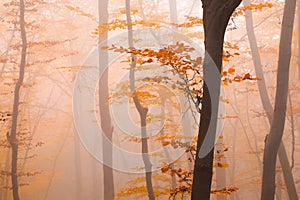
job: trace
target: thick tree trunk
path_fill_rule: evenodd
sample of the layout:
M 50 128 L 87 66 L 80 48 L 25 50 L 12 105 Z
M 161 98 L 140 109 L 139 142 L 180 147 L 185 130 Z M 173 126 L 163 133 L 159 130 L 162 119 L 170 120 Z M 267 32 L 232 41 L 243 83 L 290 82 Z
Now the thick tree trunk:
M 108 51 L 99 50 L 99 67 L 100 71 L 99 90 L 99 104 L 100 110 L 101 128 L 104 132 L 104 136 L 110 141 L 112 141 L 113 134 L 113 130 L 110 113 L 108 99 L 109 95 L 108 80 L 108 72 L 107 68 L 108 62 Z M 104 141 L 102 145 L 103 151 L 103 174 L 104 180 L 103 184 L 104 190 L 104 200 L 114 200 L 114 188 L 113 169 L 111 168 L 112 164 L 112 145 Z M 103 24 L 108 22 L 108 0 L 99 0 L 98 3 L 99 21 L 99 25 Z M 102 46 L 106 46 L 106 41 L 108 37 L 107 33 L 99 34 L 99 42 Z
M 23 83 L 25 71 L 26 63 L 27 44 L 27 40 L 25 26 L 25 9 L 24 0 L 20 0 L 20 26 L 22 43 L 21 58 L 20 66 L 19 71 L 19 75 L 18 80 L 15 87 L 14 94 L 13 110 L 12 115 L 12 123 L 10 133 L 7 134 L 7 138 L 11 146 L 12 150 L 11 172 L 11 177 L 13 193 L 13 199 L 15 200 L 19 200 L 19 191 L 17 170 L 18 164 L 18 149 L 17 130 L 18 122 L 19 110 L 20 94 L 20 90 Z
M 148 195 L 149 200 L 155 200 L 152 181 L 152 165 L 149 157 L 148 146 L 148 142 L 146 126 L 146 118 L 148 110 L 148 108 L 143 107 L 140 102 L 138 96 L 133 96 L 133 100 L 136 108 L 140 116 L 141 122 L 140 126 L 141 124 L 142 152 L 142 157 L 145 167 L 146 184 Z M 127 20 L 128 34 L 128 38 L 129 48 L 133 48 L 134 47 L 133 40 L 132 25 L 131 16 L 131 11 L 130 0 L 126 0 L 126 14 Z M 134 72 L 136 65 L 136 56 L 132 54 L 131 58 L 130 77 L 130 91 L 133 92 L 135 91 L 135 70 Z
M 286 112 L 287 99 L 289 79 L 289 73 L 291 53 L 291 47 L 293 28 L 295 14 L 296 0 L 286 0 L 284 8 L 283 20 L 282 24 L 281 35 L 279 50 L 279 56 L 277 76 L 277 84 L 275 102 L 275 106 L 273 118 L 270 132 L 266 140 L 263 163 L 263 174 L 262 193 L 261 200 L 267 200 L 274 199 L 275 187 L 276 162 L 276 158 L 278 150 L 280 146 L 284 128 Z M 293 200 L 299 198 L 295 197 L 289 197 Z
M 273 108 L 272 106 L 269 98 L 262 68 L 261 60 L 254 31 L 253 26 L 252 11 L 250 10 L 246 10 L 245 13 L 246 23 L 246 27 L 249 41 L 252 54 L 253 63 L 255 68 L 256 75 L 262 79 L 263 80 L 261 80 L 257 82 L 260 95 L 263 107 L 267 115 L 268 120 L 271 127 L 271 125 L 273 118 Z M 292 172 L 289 165 L 287 154 L 285 150 L 284 144 L 281 142 L 278 152 L 278 156 L 280 161 L 283 172 L 285 183 L 286 184 L 288 193 L 290 197 L 296 197 L 297 193 L 294 182 Z M 250 0 L 243 0 L 244 5 L 246 6 L 250 4 Z
M 218 114 L 218 110 L 220 91 L 220 87 L 222 64 L 222 57 L 224 36 L 228 22 L 235 8 L 240 4 L 241 0 L 235 0 L 231 1 L 223 0 L 202 0 L 203 8 L 204 35 L 205 39 L 205 55 L 203 68 L 204 72 L 204 77 L 205 83 L 203 89 L 202 107 L 201 112 L 200 125 L 197 144 L 197 153 L 194 170 L 194 174 L 192 190 L 192 200 L 201 200 L 210 199 L 210 195 L 212 178 L 214 147 Z

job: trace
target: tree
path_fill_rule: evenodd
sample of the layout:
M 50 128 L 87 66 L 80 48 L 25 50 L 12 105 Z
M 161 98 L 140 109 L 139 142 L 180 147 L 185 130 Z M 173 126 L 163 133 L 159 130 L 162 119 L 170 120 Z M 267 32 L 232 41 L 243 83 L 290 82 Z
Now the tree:
M 292 38 L 296 4 L 296 0 L 286 0 L 285 2 L 283 18 L 281 31 L 281 35 L 279 49 L 279 55 L 277 77 L 277 81 L 274 112 L 270 131 L 266 139 L 263 162 L 263 175 L 262 192 L 261 199 L 264 200 L 270 199 L 274 199 L 275 190 L 276 158 L 279 147 L 281 143 L 284 128 L 286 113 L 287 98 L 288 92 L 289 78 L 289 74 L 291 54 L 291 44 Z
M 11 172 L 11 177 L 13 192 L 13 199 L 15 200 L 19 200 L 19 193 L 18 188 L 19 190 L 18 179 L 17 171 L 18 163 L 18 148 L 17 129 L 19 112 L 20 98 L 20 90 L 24 79 L 26 62 L 27 48 L 27 40 L 25 26 L 25 8 L 24 1 L 20 0 L 20 26 L 22 42 L 21 61 L 19 67 L 19 77 L 15 87 L 14 94 L 13 110 L 12 115 L 12 122 L 11 129 L 9 133 L 7 133 L 7 140 L 8 140 L 10 144 L 12 149 Z
M 250 10 L 245 10 L 246 25 L 247 33 L 251 49 L 253 62 L 255 70 L 257 76 L 263 79 L 257 82 L 262 104 L 267 116 L 268 121 L 271 127 L 273 116 L 273 107 L 270 101 L 265 81 L 262 67 L 260 55 L 257 44 L 253 26 L 252 11 Z M 284 178 L 287 188 L 288 193 L 291 199 L 297 198 L 297 194 L 291 168 L 290 168 L 287 156 L 283 142 L 281 142 L 278 151 L 278 155 L 281 165 L 283 172 Z M 251 1 L 245 0 L 243 2 L 245 6 L 249 6 Z
M 154 194 L 152 183 L 152 165 L 149 157 L 148 150 L 148 141 L 146 126 L 146 119 L 148 111 L 148 108 L 143 106 L 140 101 L 138 96 L 137 95 L 133 95 L 133 100 L 136 108 L 140 116 L 141 124 L 140 123 L 141 129 L 142 151 L 142 156 L 145 167 L 146 184 L 147 188 L 148 196 L 149 200 L 153 200 L 155 199 Z M 132 29 L 130 0 L 126 0 L 126 15 L 127 19 L 128 37 L 129 48 L 133 48 L 133 34 Z M 135 86 L 135 79 L 134 72 L 136 65 L 137 61 L 136 59 L 136 55 L 132 54 L 131 58 L 130 77 L 130 91 L 134 93 L 136 89 Z
M 213 158 L 214 151 L 213 144 L 215 140 L 217 121 L 218 101 L 219 103 L 221 75 L 215 76 L 213 69 L 215 65 L 220 74 L 222 70 L 222 58 L 224 37 L 227 25 L 234 10 L 238 7 L 242 0 L 235 0 L 229 1 L 221 0 L 202 0 L 203 8 L 203 19 L 205 43 L 205 50 L 206 50 L 203 67 L 204 73 L 204 79 L 205 83 L 203 88 L 202 107 L 199 128 L 196 157 L 194 169 L 194 173 L 192 191 L 192 200 L 209 199 L 210 195 L 212 178 Z M 207 154 L 203 155 L 199 154 L 206 137 L 209 137 L 211 148 Z M 213 80 L 213 90 L 209 90 L 208 85 Z M 212 104 L 215 104 L 216 109 L 212 110 Z
M 117 48 L 118 52 L 123 52 L 123 53 L 125 52 L 133 54 L 139 54 L 138 51 L 144 51 L 142 50 L 137 50 L 132 47 L 130 47 L 132 48 L 128 50 L 127 48 L 126 50 L 123 48 L 118 49 Z M 215 90 L 210 90 L 208 86 L 207 85 L 209 84 L 206 84 L 207 89 L 210 93 L 212 91 L 214 92 Z M 211 96 L 215 97 L 213 98 L 211 98 L 215 100 L 219 98 L 215 98 L 216 97 L 216 95 L 215 93 Z M 215 192 L 214 190 L 210 190 L 210 193 Z M 216 103 L 214 102 L 209 105 L 211 106 Z M 145 61 L 146 63 L 149 62 L 147 59 Z M 203 105 L 202 108 L 202 113 L 200 114 L 203 114 Z M 213 139 L 209 138 L 212 139 L 210 140 L 214 142 L 214 137 Z M 147 57 L 146 53 L 142 56 L 145 56 L 146 54 L 146 58 Z M 206 65 L 209 62 L 209 61 L 206 61 Z M 215 144 L 211 143 L 211 147 L 212 146 Z M 208 78 L 206 78 L 206 81 L 210 79 Z M 261 5 L 259 5 L 259 8 L 261 8 Z M 211 62 L 213 66 L 213 61 L 211 61 Z M 216 88 L 218 89 L 219 88 L 217 87 L 213 89 L 217 89 Z M 213 113 L 213 110 L 211 110 L 211 113 Z M 198 154 L 200 151 L 198 149 Z M 225 30 L 227 25 L 226 23 Z M 217 71 L 220 73 L 220 70 Z M 222 40 L 222 44 L 223 46 L 223 42 Z M 153 50 L 149 50 L 147 51 L 151 51 Z M 170 52 L 172 51 L 168 52 L 168 53 L 172 53 Z M 223 56 L 227 56 L 226 54 Z M 167 64 L 167 65 L 171 65 L 169 64 L 171 63 Z M 210 74 L 210 75 L 212 74 L 208 73 L 206 74 Z M 208 126 L 208 128 L 212 128 L 210 127 Z M 161 50 L 162 52 L 164 51 L 162 50 Z M 213 131 L 210 132 L 213 133 Z M 199 149 L 201 147 L 197 148 Z M 221 62 L 222 64 L 222 59 Z M 210 76 L 205 76 L 208 77 Z M 153 51 L 152 53 L 154 53 Z M 151 57 L 150 55 L 149 57 Z M 207 59 L 209 60 L 209 58 Z M 212 80 L 211 78 L 210 80 Z M 204 135 L 203 137 L 205 137 Z M 228 21 L 227 22 L 228 24 Z M 224 38 L 224 35 L 223 36 Z M 221 54 L 222 56 L 222 53 Z M 201 99 L 201 96 L 200 97 Z M 201 130 L 201 127 L 200 128 Z
M 217 188 L 219 189 L 226 188 L 226 174 L 225 167 L 220 167 L 216 169 L 216 174 Z M 216 147 L 216 151 L 218 152 L 222 152 L 224 148 L 223 145 L 223 136 L 221 136 L 218 138 L 218 142 Z M 223 195 L 218 195 L 217 198 L 219 200 L 226 200 L 226 197 Z M 220 158 L 220 161 L 226 162 L 225 156 L 224 158 Z
M 177 8 L 177 4 L 176 0 L 169 0 L 170 17 L 170 22 L 174 24 L 178 24 Z
M 99 102 L 101 123 L 101 127 L 104 133 L 103 137 L 107 137 L 109 141 L 112 141 L 113 132 L 113 128 L 110 115 L 109 104 L 108 99 L 109 95 L 108 82 L 108 72 L 107 68 L 108 62 L 108 51 L 101 51 L 99 48 L 99 67 L 100 71 L 99 90 Z M 113 169 L 111 168 L 112 164 L 112 145 L 108 143 L 103 140 L 102 149 L 103 147 L 103 172 L 104 180 L 103 184 L 104 188 L 104 199 L 110 200 L 114 200 L 114 188 Z M 98 3 L 99 21 L 99 25 L 104 24 L 102 23 L 107 23 L 108 19 L 108 0 L 102 1 L 104 0 L 99 0 Z M 98 38 L 99 36 L 99 42 L 101 45 L 105 45 L 108 37 L 107 32 L 103 34 L 99 33 Z

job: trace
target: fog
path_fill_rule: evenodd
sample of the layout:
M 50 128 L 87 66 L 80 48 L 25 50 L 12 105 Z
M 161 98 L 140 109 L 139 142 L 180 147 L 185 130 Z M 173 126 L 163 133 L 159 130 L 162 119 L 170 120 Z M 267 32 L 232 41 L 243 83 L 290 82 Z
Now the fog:
M 191 199 L 193 173 L 201 113 L 203 113 L 203 71 L 205 53 L 203 19 L 203 9 L 200 1 L 150 0 L 119 1 L 93 0 L 45 0 L 15 1 L 3 0 L 0 4 L 0 101 L 0 200 L 58 200 L 162 199 Z M 221 80 L 221 91 L 218 105 L 210 109 L 218 109 L 215 136 L 206 136 L 201 151 L 206 156 L 214 147 L 213 170 L 210 199 L 221 200 L 246 200 L 261 199 L 263 178 L 269 163 L 263 162 L 267 144 L 278 152 L 275 179 L 275 199 L 292 199 L 300 195 L 300 162 L 299 158 L 300 130 L 300 104 L 299 13 L 296 13 L 292 34 L 290 63 L 284 72 L 289 72 L 286 104 L 278 103 L 281 95 L 276 95 L 278 74 L 280 61 L 289 58 L 288 47 L 281 41 L 283 32 L 282 23 L 285 4 L 292 0 L 250 1 L 245 0 L 236 10 L 230 19 L 226 30 L 223 50 Z M 276 111 L 287 106 L 281 121 L 284 126 L 281 146 L 276 149 L 276 144 L 266 142 L 274 130 L 280 132 L 280 125 L 276 126 Z

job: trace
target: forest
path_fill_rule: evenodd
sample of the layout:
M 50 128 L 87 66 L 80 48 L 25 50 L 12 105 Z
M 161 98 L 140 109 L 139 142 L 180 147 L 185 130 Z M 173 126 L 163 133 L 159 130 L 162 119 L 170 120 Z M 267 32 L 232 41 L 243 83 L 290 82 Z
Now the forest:
M 299 200 L 300 194 L 300 146 L 300 0 L 113 0 L 1 0 L 0 9 L 0 200 L 219 200 Z

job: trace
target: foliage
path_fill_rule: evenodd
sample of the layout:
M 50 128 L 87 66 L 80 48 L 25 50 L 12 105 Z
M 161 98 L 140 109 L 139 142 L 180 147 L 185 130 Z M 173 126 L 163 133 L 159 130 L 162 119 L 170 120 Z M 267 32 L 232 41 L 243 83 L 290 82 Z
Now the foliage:
M 194 16 L 185 16 L 186 18 L 185 22 L 180 24 L 171 23 L 162 21 L 158 22 L 147 22 L 142 19 L 136 19 L 137 18 L 138 18 L 139 11 L 135 9 L 131 9 L 131 14 L 134 16 L 135 20 L 132 21 L 132 26 L 137 26 L 148 27 L 159 28 L 164 25 L 164 26 L 168 25 L 172 27 L 185 28 L 189 28 L 203 25 L 203 21 L 201 18 Z M 96 35 L 105 33 L 108 31 L 112 31 L 118 29 L 123 29 L 123 30 L 127 28 L 127 20 L 125 19 L 119 18 L 114 19 L 107 23 L 104 23 L 98 26 L 98 27 L 91 33 Z M 247 6 L 240 7 L 236 9 L 232 16 L 232 20 L 236 18 L 237 16 L 244 15 L 244 11 L 247 10 L 256 10 L 260 11 L 264 8 L 270 8 L 274 5 L 272 3 L 266 2 L 265 3 L 261 2 L 262 3 L 253 3 Z M 92 18 L 91 14 L 89 14 L 83 11 L 78 7 L 67 6 L 67 8 L 80 14 L 80 15 Z M 124 8 L 120 9 L 119 8 L 119 13 L 125 16 L 126 13 Z M 228 30 L 233 30 L 237 28 L 231 24 L 229 24 L 229 26 Z
M 27 40 L 26 44 L 27 50 L 27 60 L 25 68 L 24 81 L 21 85 L 20 97 L 18 114 L 17 129 L 16 135 L 18 139 L 13 143 L 18 145 L 17 170 L 16 176 L 20 178 L 18 186 L 29 186 L 36 181 L 37 178 L 40 178 L 43 170 L 37 171 L 31 164 L 38 160 L 41 153 L 45 146 L 45 139 L 35 138 L 35 134 L 40 131 L 37 127 L 40 127 L 40 120 L 47 109 L 42 108 L 43 106 L 47 107 L 47 104 L 37 104 L 37 98 L 36 91 L 40 86 L 41 78 L 54 79 L 51 69 L 52 65 L 59 61 L 60 63 L 65 58 L 77 54 L 71 50 L 66 51 L 71 41 L 76 39 L 72 37 L 60 37 L 58 40 L 53 31 L 53 26 L 49 26 L 49 22 L 47 18 L 53 9 L 57 8 L 55 4 L 49 1 L 39 0 L 33 1 L 24 1 L 25 7 L 25 28 L 27 36 Z M 12 125 L 12 105 L 14 92 L 12 92 L 19 78 L 18 76 L 22 45 L 21 38 L 19 38 L 20 30 L 19 10 L 20 1 L 5 1 L 1 3 L 1 47 L 0 51 L 1 69 L 0 75 L 1 99 L 0 126 L 1 126 L 0 135 L 0 145 L 1 169 L 0 178 L 1 182 L 0 193 L 0 199 L 4 197 L 3 193 L 8 193 L 8 189 L 12 189 L 11 183 L 9 179 L 13 175 L 11 170 L 9 169 L 11 164 L 7 156 L 12 151 L 9 141 L 9 130 Z M 47 76 L 42 75 L 47 72 Z M 44 89 L 46 95 L 48 91 Z M 58 13 L 57 17 L 60 17 Z
M 259 11 L 263 11 L 261 10 L 265 8 L 269 8 L 273 7 L 273 4 L 268 2 L 262 2 L 260 3 L 252 3 L 246 6 L 244 6 L 237 8 L 234 12 L 232 16 L 234 18 L 238 16 L 239 15 L 244 15 L 244 11 L 246 10 Z
M 212 194 L 219 195 L 229 196 L 232 192 L 234 192 L 238 191 L 238 188 L 236 187 L 227 187 L 229 188 L 224 188 L 216 190 L 216 189 L 211 191 Z
M 188 97 L 193 103 L 198 110 L 196 111 L 201 112 L 199 106 L 201 102 L 203 80 L 201 67 L 203 63 L 203 57 L 191 57 L 192 54 L 195 49 L 183 43 L 178 42 L 156 50 L 147 48 L 143 49 L 131 48 L 126 48 L 122 46 L 118 47 L 114 45 L 110 46 L 103 46 L 102 49 L 117 52 L 121 54 L 132 54 L 136 56 L 137 63 L 141 66 L 150 66 L 155 63 L 164 66 L 169 66 L 173 75 L 179 77 L 174 86 L 181 91 L 186 93 Z M 175 178 L 177 183 L 175 187 L 168 188 L 169 192 L 168 195 L 170 199 L 174 199 L 179 195 L 190 195 L 191 191 L 193 170 L 184 168 L 176 162 L 167 164 L 166 162 L 161 168 L 161 173 L 170 175 L 170 178 Z M 170 145 L 175 149 L 178 148 L 183 148 L 190 156 L 185 162 L 185 164 L 189 163 L 193 165 L 196 154 L 196 137 L 191 141 L 185 141 L 184 138 L 178 138 L 175 136 L 166 134 L 168 135 L 161 135 L 155 139 L 157 140 L 161 140 L 163 147 Z M 260 80 L 258 77 L 253 76 L 249 73 L 241 74 L 236 74 L 234 66 L 222 71 L 222 82 L 225 86 L 233 82 L 241 82 L 247 80 L 253 81 Z M 145 100 L 149 102 L 154 102 L 153 99 L 157 99 L 159 95 L 156 94 L 148 88 L 140 88 L 128 95 L 131 96 L 137 95 L 145 104 Z M 121 189 L 120 193 L 118 193 L 118 197 L 123 197 L 137 194 L 138 193 L 146 194 L 146 186 L 135 185 Z M 229 149 L 222 144 L 218 144 L 223 147 L 216 151 L 214 166 L 216 168 L 224 168 L 228 167 L 228 163 L 225 163 L 221 160 L 225 157 L 224 153 Z M 223 60 L 228 61 L 230 57 L 238 56 L 239 47 L 228 42 L 225 43 Z M 227 187 L 229 188 L 215 189 L 211 191 L 212 194 L 228 196 L 233 192 L 237 191 L 238 187 Z M 146 81 L 150 81 L 158 83 L 165 79 L 171 82 L 169 78 L 162 78 L 165 76 L 157 76 L 153 77 L 147 77 Z M 166 195 L 166 191 L 161 192 L 161 188 L 155 187 L 156 195 Z M 141 139 L 132 138 L 128 141 L 141 142 Z M 124 62 L 131 62 L 134 57 L 130 57 Z M 127 88 L 126 83 L 124 83 L 122 88 Z M 118 91 L 117 95 L 121 97 L 122 96 Z M 156 100 L 156 104 L 161 103 Z
M 30 159 L 40 156 L 32 153 L 24 154 L 29 150 L 41 151 L 39 147 L 49 146 L 49 142 L 45 143 L 39 139 L 32 137 L 33 131 L 27 115 L 35 116 L 42 115 L 41 112 L 28 114 L 32 106 L 43 106 L 34 104 L 35 93 L 40 83 L 39 78 L 52 79 L 58 87 L 69 82 L 58 81 L 52 76 L 57 72 L 61 73 L 77 71 L 85 67 L 71 65 L 65 63 L 69 56 L 78 55 L 78 52 L 70 52 L 70 43 L 74 40 L 86 42 L 86 38 L 78 40 L 77 36 L 82 37 L 75 29 L 79 27 L 79 31 L 94 29 L 74 21 L 74 17 L 67 20 L 68 14 L 62 9 L 76 13 L 75 18 L 79 16 L 91 21 L 95 24 L 98 20 L 91 11 L 83 7 L 69 4 L 57 4 L 54 8 L 50 1 L 39 0 L 35 1 L 25 1 L 27 16 L 26 28 L 30 36 L 28 44 L 30 58 L 27 67 L 26 83 L 21 86 L 24 90 L 21 105 L 23 105 L 20 114 L 22 118 L 19 123 L 18 142 L 21 148 L 19 159 Z M 200 105 L 201 99 L 203 82 L 201 65 L 203 64 L 203 58 L 197 58 L 190 56 L 194 49 L 182 43 L 177 43 L 158 50 L 148 49 L 128 49 L 114 46 L 105 48 L 112 50 L 116 50 L 121 53 L 137 55 L 137 64 L 136 71 L 152 69 L 154 65 L 170 66 L 169 72 L 173 73 L 175 78 L 162 74 L 151 77 L 144 77 L 135 81 L 158 85 L 163 82 L 180 92 L 184 92 L 189 97 L 191 104 Z M 160 187 L 155 187 L 155 196 L 167 196 L 174 198 L 190 194 L 190 186 L 192 178 L 189 165 L 193 165 L 196 147 L 193 137 L 188 143 L 183 136 L 175 134 L 181 131 L 179 122 L 170 117 L 148 113 L 147 122 L 165 120 L 163 133 L 155 136 L 154 141 L 160 142 L 163 147 L 182 148 L 186 151 L 188 158 L 183 158 L 173 163 L 162 163 L 160 171 L 154 175 L 154 179 Z M 20 4 L 16 1 L 8 1 L 3 4 L 3 13 L 1 29 L 1 41 L 8 45 L 8 49 L 1 48 L 1 55 L 0 60 L 3 65 L 4 74 L 1 70 L 1 94 L 6 101 L 2 103 L 10 102 L 12 98 L 12 89 L 17 79 L 15 75 L 18 67 L 20 50 L 20 41 L 17 37 L 19 31 L 17 17 L 18 13 L 16 8 Z M 134 28 L 147 27 L 158 28 L 164 26 L 175 28 L 187 35 L 193 37 L 201 37 L 203 20 L 199 17 L 193 16 L 185 16 L 184 22 L 176 24 L 167 22 L 161 13 L 156 19 L 145 20 L 140 10 L 134 9 L 130 11 L 134 17 L 133 24 Z M 234 82 L 255 81 L 261 79 L 249 73 L 239 73 L 240 65 L 231 66 L 230 61 L 243 54 L 243 48 L 225 41 L 224 45 L 223 58 L 227 65 L 222 74 L 222 85 L 227 86 Z M 124 96 L 130 97 L 138 96 L 143 105 L 161 105 L 160 94 L 155 90 L 151 90 L 147 87 L 140 87 L 130 94 L 128 81 L 120 84 L 122 88 L 110 98 L 123 100 Z M 110 21 L 95 28 L 92 33 L 96 35 L 119 29 L 126 30 L 127 24 L 125 17 L 125 9 L 121 8 L 115 14 L 110 12 Z M 119 191 L 119 198 L 126 197 L 138 199 L 146 195 L 145 177 L 139 177 L 128 182 L 126 186 Z M 9 150 L 10 146 L 6 137 L 7 128 L 11 120 L 11 110 L 1 107 L 0 118 L 1 131 L 0 146 L 4 153 Z M 245 10 L 261 11 L 273 7 L 270 2 L 252 4 L 240 7 L 236 10 L 231 20 L 232 26 L 228 30 L 238 29 L 234 21 L 240 16 L 244 15 Z M 225 145 L 223 150 L 216 152 L 214 168 L 228 168 L 228 163 L 222 161 L 228 149 Z M 235 186 L 211 190 L 212 194 L 226 196 L 238 190 Z M 19 172 L 17 176 L 32 177 L 42 174 L 33 170 Z M 3 180 L 11 175 L 10 170 L 2 170 L 5 166 L 1 164 L 0 179 Z M 62 39 L 57 39 L 55 31 L 60 30 L 68 34 L 60 35 Z M 265 113 L 250 109 L 258 117 L 265 116 Z M 127 137 L 128 141 L 141 142 L 136 137 Z M 239 118 L 238 114 L 225 116 L 223 118 Z M 52 11 L 58 11 L 57 17 L 50 16 Z M 53 32 L 53 26 L 60 23 L 60 27 Z M 175 187 L 170 186 L 172 179 L 176 179 Z M 31 184 L 31 182 L 21 182 L 20 186 Z M 178 105 L 173 105 L 172 109 L 179 111 Z M 300 108 L 294 107 L 292 112 L 298 112 Z M 38 77 L 39 72 L 43 71 L 44 76 Z M 51 69 L 52 65 L 63 66 Z M 174 98 L 170 93 L 165 98 Z M 129 55 L 125 62 L 131 62 Z M 31 97 L 26 96 L 29 90 Z M 227 99 L 220 100 L 230 103 Z M 196 26 L 198 29 L 188 29 Z M 13 36 L 10 42 L 8 36 Z M 43 16 L 36 15 L 41 12 Z M 43 23 L 37 23 L 37 19 Z M 37 180 L 30 178 L 32 182 Z M 247 92 L 254 90 L 250 88 Z M 77 47 L 78 51 L 83 50 Z M 53 34 L 53 39 L 49 34 Z M 164 157 L 166 155 L 156 155 Z M 12 189 L 7 185 L 7 189 Z M 78 59 L 82 59 L 79 55 Z

